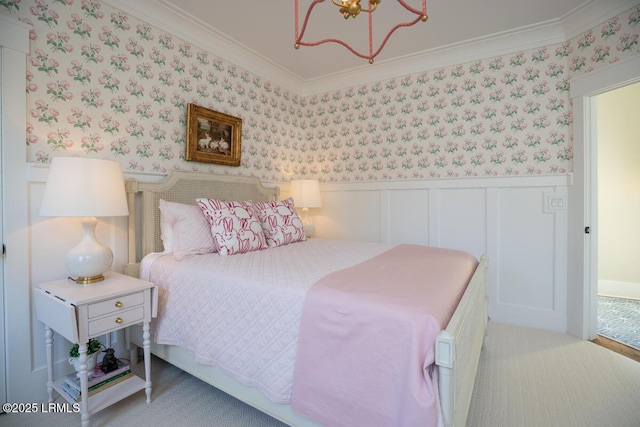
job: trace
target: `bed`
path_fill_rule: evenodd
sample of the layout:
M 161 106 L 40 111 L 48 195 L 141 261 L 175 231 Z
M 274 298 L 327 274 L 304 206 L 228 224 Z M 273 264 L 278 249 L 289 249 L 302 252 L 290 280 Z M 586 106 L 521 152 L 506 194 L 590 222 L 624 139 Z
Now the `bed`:
M 324 241 L 320 239 L 312 239 L 265 250 L 224 257 L 213 254 L 204 254 L 176 261 L 177 256 L 164 254 L 161 233 L 160 203 L 195 204 L 196 199 L 271 201 L 279 198 L 279 188 L 266 188 L 254 177 L 219 175 L 175 171 L 161 183 L 126 182 L 130 208 L 129 225 L 129 263 L 124 270 L 129 275 L 157 280 L 160 295 L 159 318 L 154 328 L 153 354 L 267 414 L 291 426 L 316 426 L 321 424 L 298 413 L 310 413 L 291 396 L 290 376 L 298 379 L 300 368 L 304 362 L 302 349 L 312 353 L 317 350 L 301 339 L 299 348 L 287 341 L 292 335 L 297 341 L 304 315 L 311 312 L 304 302 L 309 285 L 332 275 L 327 273 L 337 269 L 362 274 L 368 270 L 353 270 L 369 261 L 373 267 L 380 262 L 378 257 L 396 252 L 396 260 L 404 258 L 408 251 L 434 249 L 358 242 Z M 436 388 L 435 402 L 439 413 L 438 422 L 424 425 L 465 426 L 487 322 L 486 278 L 487 260 L 483 255 L 473 266 L 467 286 L 460 289 L 461 296 L 443 326 L 434 337 L 433 363 L 427 367 Z M 265 331 L 242 330 L 245 321 L 236 319 L 229 313 L 231 304 L 225 303 L 209 310 L 218 314 L 216 320 L 204 320 L 195 307 L 201 302 L 166 295 L 178 295 L 169 287 L 180 270 L 192 272 L 212 268 L 222 268 L 217 276 L 222 288 L 211 291 L 207 285 L 198 285 L 199 278 L 181 279 L 185 294 L 197 294 L 202 302 L 241 288 L 243 294 L 232 297 L 244 304 L 257 307 L 258 313 L 266 318 L 256 322 L 278 330 L 278 338 L 264 338 Z M 187 341 L 181 340 L 179 328 L 193 329 L 198 335 L 209 329 L 215 329 L 221 342 L 226 343 L 213 361 Z M 263 344 L 261 337 L 273 344 L 270 350 L 271 360 L 262 367 L 255 363 L 263 363 L 251 353 Z M 277 295 L 249 288 L 248 284 L 255 282 L 261 286 L 267 277 L 282 289 Z M 171 318 L 170 304 L 183 308 L 177 312 L 194 314 L 192 319 Z M 142 344 L 140 331 L 132 330 L 132 357 L 136 354 L 135 347 Z M 243 267 L 242 262 L 270 266 L 264 271 Z M 300 355 L 298 372 L 294 369 L 296 355 Z M 325 262 L 308 263 L 309 259 L 319 260 L 318 253 Z M 311 377 L 308 381 L 312 385 L 322 382 Z M 296 386 L 295 390 L 301 397 L 303 386 Z M 179 329 L 172 335 L 168 324 Z M 236 364 L 219 362 L 225 357 Z M 270 301 L 265 307 L 260 307 L 260 301 Z M 163 327 L 163 306 L 167 309 Z M 277 319 L 286 311 L 288 318 Z M 215 292 L 206 298 L 201 296 L 208 292 Z M 335 367 L 328 365 L 325 369 L 332 371 Z M 347 253 L 331 258 L 331 254 Z M 302 325 L 316 324 L 315 320 Z M 322 419 L 322 424 L 333 424 Z M 200 328 L 185 326 L 197 324 Z

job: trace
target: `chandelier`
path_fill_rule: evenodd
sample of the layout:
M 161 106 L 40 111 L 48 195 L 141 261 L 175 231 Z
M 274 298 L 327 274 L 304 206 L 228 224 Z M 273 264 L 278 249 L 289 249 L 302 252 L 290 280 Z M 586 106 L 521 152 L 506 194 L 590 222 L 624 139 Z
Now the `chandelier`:
M 426 22 L 428 18 L 426 11 L 426 0 L 422 0 L 422 10 L 415 9 L 407 4 L 402 0 L 397 0 L 398 3 L 411 13 L 417 15 L 414 20 L 407 22 L 402 22 L 394 26 L 386 35 L 378 48 L 374 52 L 373 37 L 373 15 L 382 0 L 366 0 L 368 3 L 368 8 L 363 8 L 361 4 L 361 0 L 331 0 L 333 4 L 339 8 L 339 13 L 343 15 L 344 19 L 355 18 L 362 12 L 368 13 L 368 32 L 369 50 L 368 54 L 361 53 L 355 49 L 348 43 L 342 40 L 331 38 L 324 39 L 314 42 L 306 42 L 302 40 L 312 11 L 315 6 L 326 0 L 313 0 L 307 11 L 301 29 L 299 25 L 299 0 L 295 0 L 295 43 L 294 47 L 298 49 L 302 46 L 315 46 L 329 42 L 337 43 L 342 45 L 357 56 L 369 60 L 369 64 L 373 64 L 375 58 L 381 51 L 392 34 L 400 27 L 408 27 L 415 24 L 419 21 Z

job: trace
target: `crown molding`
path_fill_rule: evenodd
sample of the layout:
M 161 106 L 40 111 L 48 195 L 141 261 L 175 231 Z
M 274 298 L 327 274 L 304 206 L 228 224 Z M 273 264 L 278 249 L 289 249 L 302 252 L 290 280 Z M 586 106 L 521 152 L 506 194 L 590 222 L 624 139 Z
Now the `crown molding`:
M 134 1 L 120 0 L 103 0 L 103 2 L 121 10 L 158 28 L 172 35 L 190 43 L 227 61 L 268 80 L 296 94 L 303 93 L 305 81 L 265 58 L 258 53 L 236 42 L 220 32 L 204 24 L 197 18 L 178 11 L 162 0 L 138 0 Z
M 104 0 L 102 1 L 215 55 L 274 83 L 302 97 L 333 91 L 401 76 L 444 67 L 564 42 L 625 11 L 637 4 L 637 0 L 591 0 L 562 17 L 534 25 L 494 34 L 391 60 L 376 63 L 375 72 L 371 72 L 368 64 L 319 78 L 306 80 L 288 71 L 247 47 L 236 42 L 220 32 L 204 24 L 196 17 L 190 16 L 172 7 L 163 0 Z
M 592 1 L 572 11 L 562 18 L 566 40 L 569 40 L 622 13 L 639 4 L 638 0 L 592 0 Z
M 566 40 L 561 22 L 555 21 L 528 27 L 491 35 L 441 47 L 401 58 L 377 63 L 376 73 L 365 73 L 366 66 L 361 67 L 307 82 L 302 96 L 306 96 L 351 87 L 401 76 L 473 61 L 562 42 Z
M 592 0 L 554 20 L 548 21 L 529 26 L 490 35 L 384 62 L 378 62 L 375 73 L 366 72 L 367 65 L 306 82 L 300 95 L 308 96 L 384 80 L 396 77 L 474 61 L 531 49 L 562 43 L 627 10 L 638 4 L 638 0 Z

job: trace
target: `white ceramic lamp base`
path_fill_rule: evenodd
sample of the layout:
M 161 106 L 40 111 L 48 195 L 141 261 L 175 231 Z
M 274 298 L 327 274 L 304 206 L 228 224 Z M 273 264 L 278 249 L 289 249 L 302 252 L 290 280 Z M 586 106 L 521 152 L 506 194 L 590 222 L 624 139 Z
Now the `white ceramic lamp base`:
M 111 250 L 96 240 L 95 230 L 98 220 L 94 217 L 85 217 L 82 219 L 83 235 L 81 242 L 68 253 L 66 260 L 67 271 L 70 277 L 75 280 L 77 284 L 88 284 L 98 282 L 104 279 L 103 273 L 109 269 L 113 261 L 113 255 Z
M 312 224 L 306 223 L 302 224 L 304 225 L 306 237 L 309 238 L 315 233 L 315 226 Z

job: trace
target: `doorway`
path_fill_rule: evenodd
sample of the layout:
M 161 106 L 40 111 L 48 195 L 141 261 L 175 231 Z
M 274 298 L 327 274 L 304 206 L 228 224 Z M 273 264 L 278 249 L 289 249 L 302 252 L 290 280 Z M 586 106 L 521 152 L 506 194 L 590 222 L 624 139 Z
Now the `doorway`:
M 640 82 L 597 95 L 597 136 L 596 143 L 597 161 L 595 166 L 597 177 L 597 223 L 598 243 L 597 247 L 598 269 L 597 323 L 599 336 L 636 349 L 640 350 L 640 265 L 637 261 L 640 257 L 640 224 L 637 220 L 640 216 L 640 167 L 640 146 L 638 139 L 640 124 L 637 119 L 637 113 L 640 109 Z
M 640 224 L 638 220 L 640 215 L 640 145 L 638 138 L 640 134 L 640 123 L 637 118 L 640 107 L 640 82 L 597 95 L 597 165 L 598 233 L 598 294 L 626 298 L 640 298 Z
M 597 143 L 598 139 L 597 128 L 598 95 L 640 82 L 640 57 L 634 57 L 572 80 L 571 91 L 574 119 L 574 185 L 569 188 L 569 222 L 568 285 L 567 328 L 568 332 L 583 339 L 593 340 L 597 334 L 598 255 L 598 242 L 599 238 L 598 221 Z

